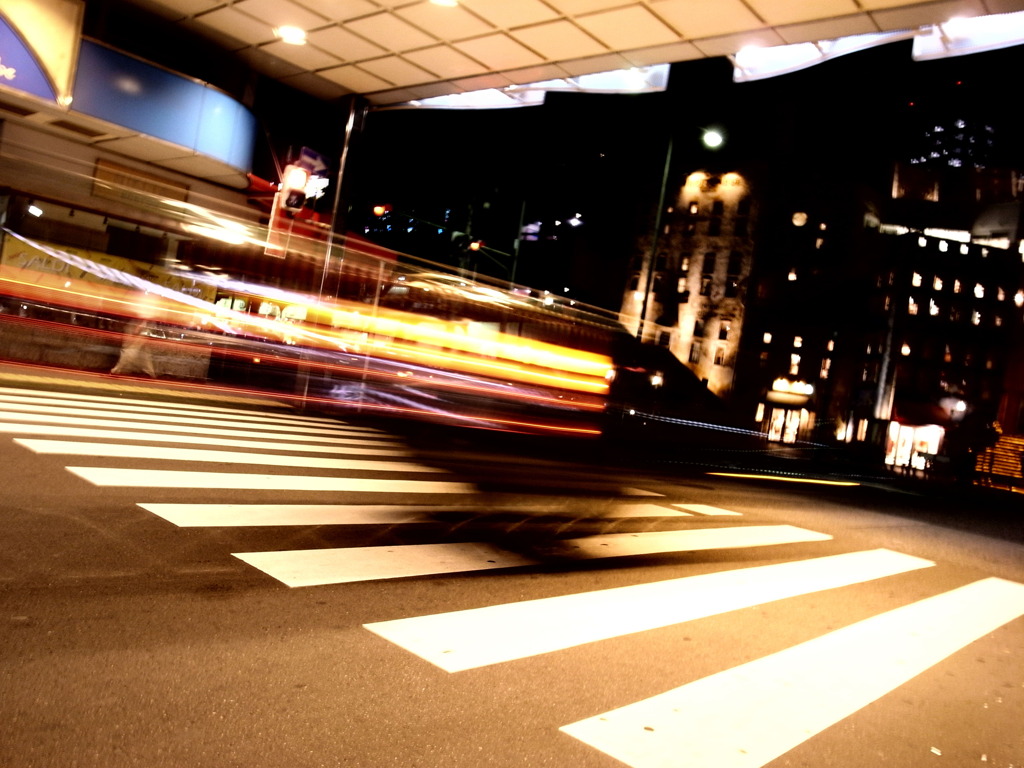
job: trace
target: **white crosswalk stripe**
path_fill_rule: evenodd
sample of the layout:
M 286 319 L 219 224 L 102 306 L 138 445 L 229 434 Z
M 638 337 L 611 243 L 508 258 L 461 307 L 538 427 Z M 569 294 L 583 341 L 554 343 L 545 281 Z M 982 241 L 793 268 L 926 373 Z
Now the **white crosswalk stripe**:
M 929 561 L 884 549 L 702 575 L 605 590 L 364 625 L 370 630 L 447 671 L 454 672 L 503 662 L 701 618 L 789 597 L 835 588 L 934 565 Z
M 237 557 L 292 587 L 459 572 L 540 564 L 539 560 L 504 551 L 485 543 L 443 544 L 285 551 L 257 553 L 235 553 Z M 770 546 L 787 543 L 829 540 L 831 536 L 790 526 L 753 526 L 743 528 L 682 530 L 661 532 L 595 535 L 586 537 L 558 540 L 553 553 L 580 560 L 745 547 Z
M 1024 615 L 1024 585 L 992 577 L 901 607 L 781 651 L 636 703 L 565 726 L 561 730 L 633 768 L 760 768 L 803 742 L 863 708 L 987 634 Z

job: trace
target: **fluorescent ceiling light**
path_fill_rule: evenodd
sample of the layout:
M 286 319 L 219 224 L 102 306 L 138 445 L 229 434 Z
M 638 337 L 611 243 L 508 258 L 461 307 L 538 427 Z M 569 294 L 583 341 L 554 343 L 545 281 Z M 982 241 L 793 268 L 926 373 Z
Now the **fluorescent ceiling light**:
M 984 52 L 1024 44 L 1024 12 L 1018 12 L 970 18 L 955 18 L 943 24 L 927 28 L 926 33 L 915 36 L 912 55 L 915 61 L 921 61 Z
M 274 29 L 274 33 L 285 43 L 293 45 L 304 45 L 306 42 L 306 31 L 298 27 L 285 25 Z
M 402 107 L 469 109 L 502 108 L 539 105 L 543 103 L 546 93 L 553 91 L 585 93 L 647 93 L 663 91 L 668 84 L 669 64 L 590 74 L 566 79 L 557 79 L 507 87 L 502 89 L 487 89 L 424 99 L 395 106 Z

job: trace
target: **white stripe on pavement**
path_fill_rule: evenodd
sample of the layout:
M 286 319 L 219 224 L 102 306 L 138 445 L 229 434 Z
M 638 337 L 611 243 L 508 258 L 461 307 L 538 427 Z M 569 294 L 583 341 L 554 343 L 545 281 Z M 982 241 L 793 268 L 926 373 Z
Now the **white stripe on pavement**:
M 306 586 L 375 579 L 385 579 L 538 564 L 540 560 L 512 554 L 485 543 L 409 545 L 245 553 L 235 555 L 290 586 Z M 707 531 L 674 531 L 668 533 L 610 534 L 559 541 L 554 549 L 570 553 L 573 559 L 589 558 L 598 559 L 634 555 L 702 550 L 717 547 L 744 547 L 827 539 L 832 537 L 789 526 L 762 526 L 742 529 L 716 529 L 713 536 L 706 536 Z M 487 558 L 463 557 L 464 547 L 472 553 L 482 550 L 490 553 Z M 448 556 L 447 547 L 454 547 L 454 556 Z
M 232 427 L 238 430 L 244 430 L 253 425 L 266 432 L 289 432 L 299 435 L 357 436 L 371 434 L 362 429 L 345 426 L 331 427 L 285 423 L 281 423 L 273 419 L 262 419 L 246 422 L 233 419 L 218 419 L 199 415 L 191 417 L 173 413 L 145 413 L 135 410 L 131 412 L 130 421 L 118 423 L 139 423 L 136 428 L 151 427 L 144 422 L 160 422 L 170 420 L 179 425 L 209 425 L 221 427 Z M 82 414 L 83 409 L 79 407 L 45 406 L 11 403 L 6 403 L 0 413 L 0 418 L 17 419 L 16 414 L 47 415 L 76 418 Z M 87 412 L 102 418 L 104 412 L 95 410 Z
M 13 390 L 0 387 L 0 403 L 42 404 L 55 406 L 86 407 L 95 410 L 142 411 L 154 413 L 168 413 L 213 414 L 242 421 L 259 421 L 272 420 L 280 422 L 352 429 L 376 434 L 379 430 L 367 427 L 350 425 L 330 418 L 300 415 L 287 411 L 257 411 L 246 409 L 176 402 L 125 398 L 114 398 L 97 395 L 86 395 L 69 393 L 37 392 L 30 394 L 32 390 Z
M 254 504 L 207 504 L 139 503 L 138 506 L 180 527 L 242 527 L 308 525 L 349 525 L 382 524 L 389 525 L 428 522 L 434 519 L 431 514 L 451 513 L 451 506 L 406 505 Z
M 782 651 L 646 699 L 563 727 L 563 731 L 632 768 L 759 768 L 885 695 L 971 643 L 1024 614 L 1024 584 L 990 578 L 887 612 Z
M 14 442 L 38 454 L 47 454 L 98 457 L 241 464 L 329 469 L 352 471 L 410 472 L 446 474 L 448 470 L 436 469 L 416 463 L 381 460 L 343 459 L 262 453 L 122 444 L 15 438 Z
M 322 492 L 385 493 L 408 494 L 414 493 L 445 494 L 474 493 L 476 488 L 465 483 L 440 481 L 353 478 L 319 476 L 236 473 L 69 466 L 68 471 L 97 486 L 204 489 L 257 490 L 280 490 Z
M 714 506 L 703 504 L 674 504 L 671 506 L 698 514 L 712 516 L 741 516 L 741 513 L 728 510 Z
M 533 560 L 498 548 L 488 543 L 455 543 L 273 552 L 233 553 L 236 557 L 291 587 L 311 586 L 362 581 L 498 569 L 534 564 Z
M 863 582 L 935 565 L 930 561 L 882 549 L 715 573 L 644 584 L 363 625 L 370 630 L 450 673 L 542 654 L 615 637 L 663 627 L 786 598 Z
M 272 436 L 268 439 L 254 440 L 213 437 L 191 433 L 168 434 L 153 432 L 127 432 L 119 430 L 78 427 L 46 424 L 13 424 L 0 422 L 0 433 L 108 440 L 132 440 L 168 443 L 185 443 L 195 446 L 212 446 L 265 449 L 314 453 L 349 454 L 372 456 L 402 457 L 411 455 L 411 451 L 395 448 L 365 448 L 358 440 L 345 440 L 338 444 L 311 444 L 295 442 L 278 442 L 283 436 Z
M 651 517 L 669 517 L 692 516 L 685 512 L 671 509 L 654 504 L 625 504 L 612 507 L 604 516 L 614 518 Z
M 556 550 L 576 558 L 598 558 L 713 549 L 741 548 L 782 544 L 831 540 L 830 535 L 786 525 L 691 529 L 654 532 L 609 534 L 558 541 L 553 545 Z
M 243 435 L 250 439 L 280 440 L 283 435 L 279 432 L 265 432 L 252 429 L 243 429 L 237 426 L 230 428 L 219 428 L 198 426 L 170 422 L 157 425 L 124 420 L 15 412 L 0 410 L 0 419 L 7 419 L 4 430 L 17 431 L 15 422 L 68 425 L 124 430 L 138 430 L 159 428 L 165 432 L 206 435 L 219 435 L 236 437 Z M 353 433 L 349 436 L 340 436 L 346 433 L 336 432 L 334 436 L 311 435 L 304 432 L 300 434 L 284 434 L 288 439 L 330 444 L 351 445 L 392 446 L 396 444 L 397 439 L 367 439 L 359 433 Z M 201 423 L 214 423 L 209 420 Z

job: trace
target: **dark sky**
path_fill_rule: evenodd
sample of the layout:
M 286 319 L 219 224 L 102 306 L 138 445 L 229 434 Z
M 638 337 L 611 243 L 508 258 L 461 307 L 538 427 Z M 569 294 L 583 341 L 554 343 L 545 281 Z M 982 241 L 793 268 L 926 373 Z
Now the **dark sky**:
M 731 65 L 723 58 L 674 65 L 667 93 L 647 96 L 549 95 L 544 106 L 482 111 L 398 110 L 371 112 L 354 154 L 354 208 L 384 201 L 409 210 L 473 207 L 479 228 L 491 225 L 490 242 L 509 251 L 524 200 L 529 220 L 583 213 L 589 233 L 576 233 L 571 250 L 584 252 L 597 270 L 621 270 L 639 228 L 658 198 L 668 139 L 672 136 L 675 173 L 715 164 L 722 171 L 783 159 L 797 173 L 830 168 L 831 179 L 885 187 L 906 133 L 916 131 L 920 116 L 934 106 L 958 102 L 997 127 L 997 140 L 1008 164 L 1023 166 L 1024 138 L 1014 95 L 1016 74 L 1024 70 L 1024 47 L 929 62 L 912 62 L 909 41 L 846 56 L 796 73 L 751 83 L 733 84 Z M 700 130 L 711 125 L 725 129 L 727 146 L 712 155 L 700 146 Z M 542 258 L 567 260 L 571 255 L 553 253 Z

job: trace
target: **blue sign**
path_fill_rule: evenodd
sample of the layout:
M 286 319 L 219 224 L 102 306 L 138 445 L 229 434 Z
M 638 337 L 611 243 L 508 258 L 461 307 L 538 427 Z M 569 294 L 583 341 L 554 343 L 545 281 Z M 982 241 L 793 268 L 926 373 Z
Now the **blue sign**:
M 55 90 L 35 57 L 19 34 L 4 19 L 0 17 L 0 85 L 16 89 L 49 101 L 57 101 L 57 96 Z
M 222 161 L 235 168 L 247 171 L 251 168 L 252 155 L 256 134 L 256 119 L 243 105 L 216 89 L 83 39 L 75 84 L 73 110 L 161 139 Z

